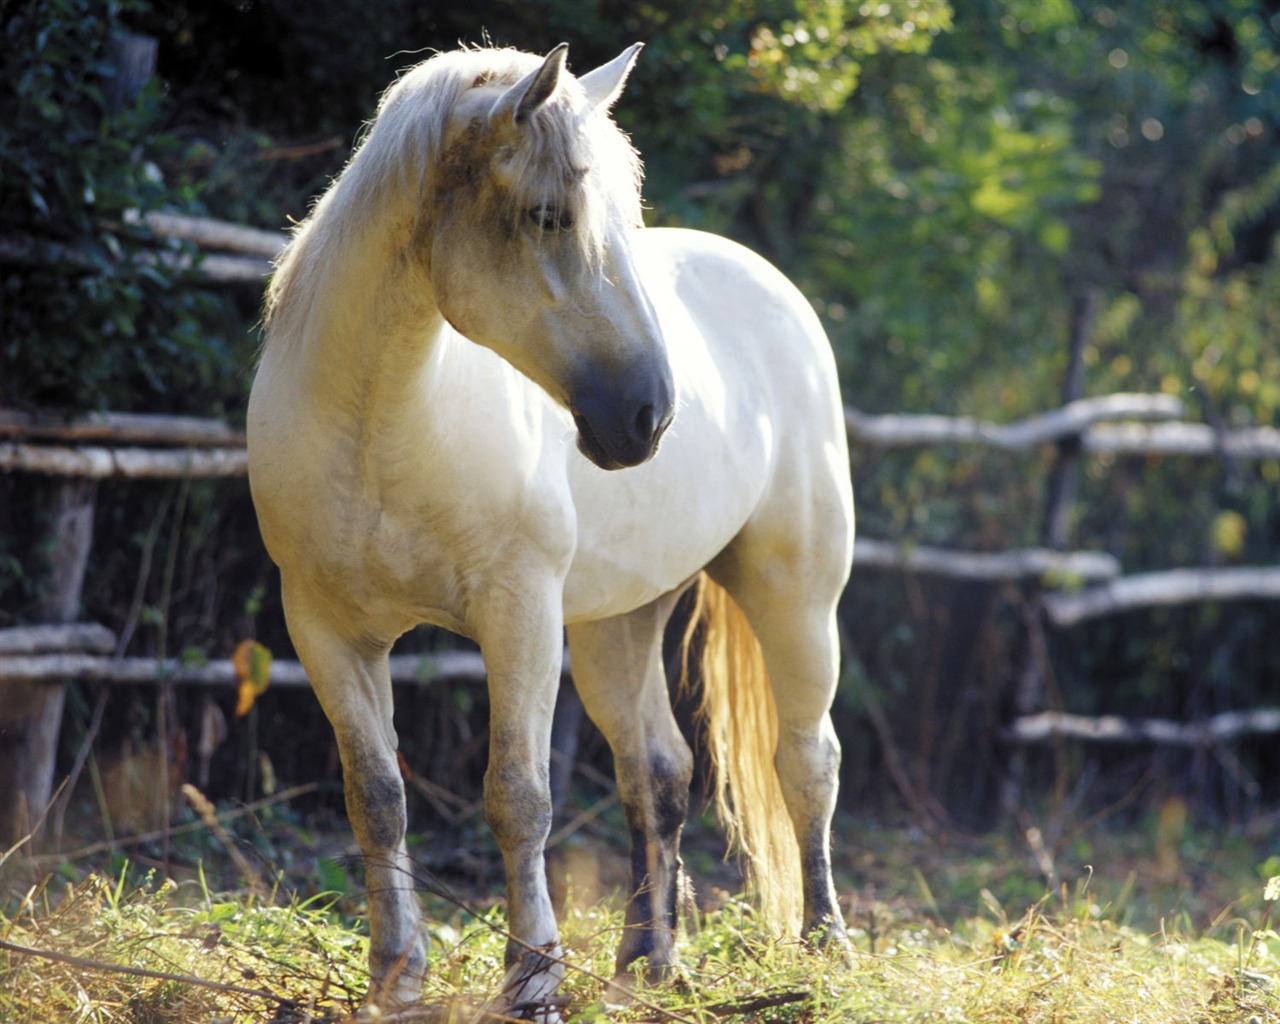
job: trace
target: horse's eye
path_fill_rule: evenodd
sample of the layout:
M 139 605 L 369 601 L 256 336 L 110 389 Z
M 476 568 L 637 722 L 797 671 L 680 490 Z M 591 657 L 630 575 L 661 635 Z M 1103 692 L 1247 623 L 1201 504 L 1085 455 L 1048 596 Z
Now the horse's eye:
M 572 226 L 572 216 L 566 211 L 554 204 L 539 204 L 529 211 L 529 218 L 542 230 L 548 232 L 569 230 Z

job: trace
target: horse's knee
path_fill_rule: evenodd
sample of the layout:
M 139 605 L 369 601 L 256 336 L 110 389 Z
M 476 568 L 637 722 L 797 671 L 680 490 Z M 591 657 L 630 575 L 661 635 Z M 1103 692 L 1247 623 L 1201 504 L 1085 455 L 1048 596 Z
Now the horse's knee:
M 407 818 L 403 784 L 398 775 L 356 764 L 345 769 L 344 787 L 347 810 L 357 841 L 363 849 L 391 849 L 397 847 L 406 834 Z
M 484 807 L 490 827 L 500 848 L 505 852 L 528 846 L 541 846 L 550 832 L 553 816 L 553 809 L 546 774 L 528 773 L 509 766 L 501 767 L 491 765 L 484 778 Z

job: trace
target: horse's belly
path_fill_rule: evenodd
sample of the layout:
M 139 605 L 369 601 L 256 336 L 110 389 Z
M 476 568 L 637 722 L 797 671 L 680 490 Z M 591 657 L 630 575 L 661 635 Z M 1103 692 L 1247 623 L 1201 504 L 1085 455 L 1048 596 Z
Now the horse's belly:
M 602 619 L 626 613 L 643 606 L 687 582 L 733 537 L 731 533 L 719 546 L 704 543 L 656 546 L 634 540 L 627 551 L 579 551 L 564 586 L 564 615 L 566 624 Z

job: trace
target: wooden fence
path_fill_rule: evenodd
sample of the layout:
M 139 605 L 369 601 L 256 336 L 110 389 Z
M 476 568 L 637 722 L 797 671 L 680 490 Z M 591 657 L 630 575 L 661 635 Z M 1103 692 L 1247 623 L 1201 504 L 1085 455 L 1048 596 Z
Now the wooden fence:
M 953 550 L 901 541 L 858 537 L 854 566 L 990 582 L 1033 581 L 1046 589 L 1044 608 L 1051 625 L 1066 628 L 1088 619 L 1144 607 L 1239 599 L 1280 599 L 1280 567 L 1210 567 L 1126 575 L 1113 555 L 1096 551 L 1061 551 L 1043 547 L 993 552 Z M 1182 403 L 1166 395 L 1115 394 L 1087 399 L 1006 426 L 964 418 L 918 415 L 871 416 L 848 408 L 845 418 L 854 449 L 947 444 L 973 444 L 1007 450 L 1030 451 L 1042 445 L 1075 441 L 1084 452 L 1212 457 L 1226 451 L 1238 459 L 1280 459 L 1280 430 L 1266 428 L 1222 433 L 1201 424 L 1181 422 Z M 243 435 L 223 422 L 183 417 L 103 413 L 72 419 L 0 409 L 0 472 L 28 473 L 84 480 L 239 477 L 248 471 Z M 77 651 L 75 661 L 61 660 L 47 639 L 37 652 L 31 629 L 17 629 L 6 647 L 0 640 L 0 681 L 57 679 L 72 676 L 131 682 L 159 675 L 176 682 L 217 685 L 235 680 L 228 662 L 195 669 Z M 478 659 L 450 657 L 438 665 L 430 659 L 397 663 L 397 678 L 404 681 L 456 674 L 475 677 L 483 672 Z M 284 686 L 304 681 L 298 666 L 278 662 L 273 671 Z
M 174 660 L 123 657 L 116 639 L 74 621 L 92 525 L 93 482 L 104 479 L 217 478 L 244 476 L 248 468 L 243 436 L 225 423 L 184 417 L 105 413 L 71 418 L 0 410 L 0 472 L 50 476 L 66 481 L 55 505 L 53 547 L 66 555 L 55 559 L 53 596 L 43 615 L 51 625 L 0 630 L 0 726 L 30 711 L 41 693 L 56 693 L 69 678 L 114 683 L 161 680 L 174 685 L 232 686 L 238 678 L 229 659 L 196 668 Z M 1004 451 L 1032 451 L 1055 445 L 1061 464 L 1090 455 L 1148 455 L 1245 460 L 1280 459 L 1280 430 L 1266 427 L 1232 431 L 1187 421 L 1181 401 L 1169 395 L 1117 394 L 1068 401 L 1060 408 L 1010 424 L 931 415 L 870 415 L 847 408 L 846 424 L 854 452 L 920 445 L 977 445 Z M 1209 601 L 1280 598 L 1280 566 L 1210 567 L 1128 575 L 1115 558 L 1105 552 L 1060 550 L 1061 544 L 998 552 L 952 550 L 890 539 L 858 538 L 854 567 L 1024 585 L 1033 591 L 1039 616 L 1052 628 L 1067 629 L 1083 621 L 1139 608 Z M 1264 709 L 1201 723 L 1144 724 L 1041 711 L 1034 685 L 1016 703 L 1017 713 L 1002 734 L 1012 745 L 1035 743 L 1058 737 L 1097 742 L 1223 742 L 1246 734 L 1280 732 L 1280 712 Z M 185 238 L 209 251 L 191 269 L 215 280 L 260 283 L 283 241 L 280 235 L 202 219 L 152 213 L 141 219 L 159 236 Z M 448 654 L 393 658 L 393 678 L 402 684 L 446 677 L 483 680 L 483 666 L 476 654 Z M 272 670 L 273 685 L 304 685 L 306 677 L 297 663 L 276 662 Z M 49 763 L 34 774 L 50 776 L 55 745 L 46 734 L 28 753 Z M 44 806 L 49 794 L 48 779 L 26 791 L 30 806 Z M 27 259 L 17 242 L 0 238 L 0 257 Z M 61 717 L 61 698 L 44 706 L 45 732 Z

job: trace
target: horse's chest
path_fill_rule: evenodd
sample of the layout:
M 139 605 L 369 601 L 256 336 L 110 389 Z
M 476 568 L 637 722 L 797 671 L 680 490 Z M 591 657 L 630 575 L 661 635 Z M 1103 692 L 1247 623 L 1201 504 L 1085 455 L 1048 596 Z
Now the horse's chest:
M 456 488 L 442 495 L 427 488 L 397 494 L 399 501 L 364 502 L 359 517 L 363 524 L 347 544 L 349 585 L 367 601 L 412 619 L 465 633 L 477 598 L 495 585 L 518 586 L 522 575 L 562 575 L 573 548 L 572 518 L 564 503 L 547 494 Z

